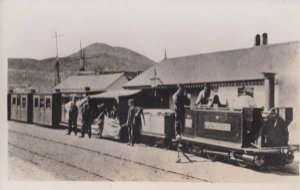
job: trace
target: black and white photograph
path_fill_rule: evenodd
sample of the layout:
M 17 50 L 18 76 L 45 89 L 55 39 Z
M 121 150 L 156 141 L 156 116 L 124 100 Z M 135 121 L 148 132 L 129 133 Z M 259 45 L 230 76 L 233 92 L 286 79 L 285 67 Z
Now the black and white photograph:
M 279 189 L 289 184 L 289 189 L 299 189 L 300 97 L 300 1 L 294 0 L 224 0 L 162 0 L 0 0 L 1 122 L 0 154 L 2 183 L 0 189 L 19 188 L 31 189 L 31 185 L 47 184 L 50 189 L 52 183 L 66 183 L 77 182 L 107 185 L 109 189 L 115 184 L 131 184 L 161 182 L 180 185 L 231 184 L 270 184 Z

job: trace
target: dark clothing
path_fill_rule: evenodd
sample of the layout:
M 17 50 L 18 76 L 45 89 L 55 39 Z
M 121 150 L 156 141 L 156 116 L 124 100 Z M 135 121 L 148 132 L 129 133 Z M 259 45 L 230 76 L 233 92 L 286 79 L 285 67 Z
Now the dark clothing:
M 216 94 L 213 98 L 212 105 L 211 103 L 210 107 L 218 106 L 216 107 L 227 107 L 227 105 L 221 104 L 220 99 L 219 101 L 219 96 L 217 95 Z
M 183 113 L 177 113 L 175 110 L 175 121 L 176 135 L 181 135 L 184 130 L 185 122 L 185 112 Z
M 142 122 L 141 121 L 141 117 L 143 113 L 143 109 L 138 107 L 130 107 L 128 111 L 127 123 L 128 129 L 129 143 L 133 144 L 132 145 L 138 140 L 139 140 L 141 133 Z
M 104 126 L 104 117 L 105 117 L 103 112 L 101 112 L 98 117 L 95 121 L 98 126 L 98 133 L 101 137 L 103 132 Z
M 201 105 L 205 105 L 208 104 L 210 95 L 210 91 L 208 90 L 204 91 L 206 90 L 202 90 L 202 92 L 201 90 L 196 100 L 196 105 L 201 104 Z
M 69 133 L 70 135 L 73 130 L 76 135 L 77 133 L 77 121 L 78 113 L 78 109 L 75 103 L 71 103 L 69 111 L 68 128 L 68 135 Z
M 82 107 L 82 129 L 81 133 L 83 138 L 86 132 L 87 134 L 88 132 L 89 137 L 91 137 L 91 130 L 92 118 L 93 120 L 92 115 L 92 113 L 91 108 L 89 103 L 85 103 Z
M 184 94 L 177 91 L 173 96 L 174 105 L 175 109 L 175 126 L 177 135 L 181 135 L 182 131 L 183 132 L 185 124 L 185 108 L 184 106 L 189 100 Z

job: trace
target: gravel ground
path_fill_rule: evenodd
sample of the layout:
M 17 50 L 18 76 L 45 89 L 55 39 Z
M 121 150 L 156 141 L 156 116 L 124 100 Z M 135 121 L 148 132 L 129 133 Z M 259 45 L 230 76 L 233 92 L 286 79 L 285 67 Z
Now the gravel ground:
M 243 168 L 224 162 L 213 162 L 205 158 L 192 155 L 189 155 L 194 162 L 190 163 L 183 159 L 183 162 L 179 164 L 175 163 L 177 156 L 176 152 L 147 146 L 142 144 L 132 147 L 125 144 L 103 139 L 89 138 L 81 139 L 74 136 L 66 136 L 65 131 L 46 128 L 21 123 L 9 122 L 9 152 L 13 153 L 19 157 L 38 163 L 44 169 L 45 164 L 51 169 L 53 169 L 59 174 L 63 174 L 67 180 L 90 180 L 135 181 L 197 181 L 220 182 L 230 182 L 239 183 L 243 182 L 270 183 L 279 183 L 296 182 L 299 177 L 299 162 L 295 162 L 291 165 L 284 168 L 280 168 L 264 170 L 256 170 L 247 168 Z M 50 162 L 47 159 L 51 160 L 50 164 L 46 164 Z M 65 175 L 70 173 L 73 175 Z M 297 155 L 296 160 L 299 160 Z
M 15 180 L 19 181 L 20 180 L 25 181 L 29 180 L 30 181 L 34 180 L 37 181 L 43 181 L 45 180 L 50 181 L 54 181 L 67 180 L 62 176 L 60 176 L 56 174 L 46 171 L 42 169 L 36 164 L 29 161 L 26 161 L 15 156 L 9 155 L 8 160 L 8 180 Z

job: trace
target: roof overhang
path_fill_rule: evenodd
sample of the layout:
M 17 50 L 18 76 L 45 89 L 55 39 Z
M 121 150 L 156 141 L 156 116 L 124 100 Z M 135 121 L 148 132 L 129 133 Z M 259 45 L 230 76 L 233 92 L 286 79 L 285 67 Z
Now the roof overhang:
M 92 99 L 117 99 L 117 101 L 120 97 L 124 97 L 134 95 L 140 92 L 142 90 L 132 90 L 123 89 L 119 90 L 111 90 L 100 94 L 92 95 L 89 97 Z
M 206 84 L 211 84 L 209 85 L 213 87 L 240 86 L 244 86 L 263 85 L 264 83 L 264 79 L 262 78 L 260 79 L 252 79 L 246 80 L 228 81 L 211 82 L 193 83 L 181 83 L 182 86 L 186 88 L 201 88 Z M 135 86 L 126 86 L 123 88 L 130 89 L 172 89 L 177 87 L 177 84 L 166 84 L 162 85 L 158 85 L 157 87 L 151 87 L 151 85 Z

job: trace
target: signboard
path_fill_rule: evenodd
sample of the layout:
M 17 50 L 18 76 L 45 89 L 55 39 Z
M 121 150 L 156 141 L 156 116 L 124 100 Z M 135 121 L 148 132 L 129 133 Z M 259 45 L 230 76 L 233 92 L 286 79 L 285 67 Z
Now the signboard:
M 190 118 L 186 118 L 185 121 L 185 127 L 188 128 L 192 128 L 192 119 Z
M 206 122 L 208 121 L 204 122 L 204 128 L 206 129 L 215 130 L 222 131 L 226 131 L 230 132 L 231 130 L 231 124 L 227 123 L 223 123 L 211 122 Z

